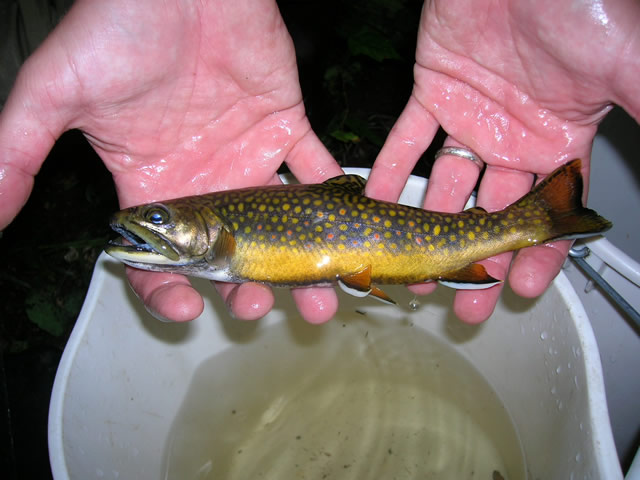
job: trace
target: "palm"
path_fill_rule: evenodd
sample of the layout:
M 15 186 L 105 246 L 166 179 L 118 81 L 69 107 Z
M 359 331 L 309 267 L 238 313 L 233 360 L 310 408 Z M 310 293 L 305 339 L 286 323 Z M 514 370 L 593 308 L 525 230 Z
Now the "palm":
M 114 176 L 121 204 L 125 206 L 166 198 L 276 181 L 275 173 L 284 160 L 302 181 L 314 182 L 341 171 L 310 129 L 299 90 L 294 48 L 274 2 L 206 2 L 195 7 L 193 2 L 173 2 L 170 7 L 153 2 L 122 2 L 79 2 L 31 60 L 18 81 L 17 90 L 26 82 L 33 98 L 35 120 L 24 118 L 21 127 L 32 134 L 28 152 L 18 170 L 0 185 L 0 190 L 22 193 L 16 184 L 23 182 L 29 190 L 33 175 L 57 135 L 69 128 L 79 128 L 84 132 Z M 176 319 L 193 318 L 200 310 L 202 301 L 181 276 L 129 271 L 130 280 L 147 305 L 159 315 Z M 266 313 L 273 299 L 266 289 L 249 285 L 241 290 L 221 285 L 222 293 L 230 303 L 244 303 L 245 297 L 252 297 L 250 304 L 234 309 L 239 316 L 248 318 Z M 321 301 L 317 309 L 336 304 L 332 293 L 315 291 Z M 15 105 L 9 103 L 0 125 L 6 128 Z M 305 310 L 311 321 L 325 318 L 314 315 L 314 306 Z M 8 205 L 18 211 L 20 198 Z M 310 293 L 297 293 L 298 298 Z
M 592 10 L 585 5 L 574 11 L 570 2 L 487 1 L 451 0 L 440 2 L 426 2 L 421 18 L 414 76 L 414 89 L 408 104 L 389 137 L 374 167 L 368 190 L 371 195 L 392 199 L 396 197 L 414 163 L 431 141 L 439 124 L 449 135 L 447 143 L 465 145 L 478 153 L 488 165 L 478 191 L 478 203 L 489 210 L 501 209 L 531 189 L 535 174 L 544 175 L 571 158 L 582 157 L 586 176 L 590 151 L 597 123 L 607 112 L 612 101 L 621 101 L 611 88 L 618 64 L 626 61 L 611 52 L 624 52 L 624 45 L 611 45 L 608 28 L 623 28 L 611 16 L 608 25 L 596 22 Z M 460 211 L 478 179 L 478 168 L 468 161 L 453 157 L 443 157 L 434 164 L 424 208 L 435 210 Z M 541 293 L 560 268 L 568 247 L 566 242 L 522 251 L 514 263 L 510 278 L 511 286 L 521 295 L 532 296 Z M 455 308 L 460 317 L 473 323 L 489 317 L 501 289 L 495 287 L 485 291 L 461 291 L 456 294 Z M 487 269 L 499 278 L 505 278 L 511 256 L 506 254 L 486 261 Z M 622 22 L 638 21 L 623 16 Z

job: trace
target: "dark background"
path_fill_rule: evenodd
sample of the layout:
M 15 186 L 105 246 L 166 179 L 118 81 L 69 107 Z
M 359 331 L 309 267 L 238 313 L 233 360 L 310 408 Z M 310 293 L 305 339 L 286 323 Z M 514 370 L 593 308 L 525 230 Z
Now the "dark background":
M 79 131 L 70 131 L 59 139 L 36 179 L 33 192 L 26 206 L 0 238 L 0 405 L 0 477 L 8 479 L 51 479 L 47 445 L 47 420 L 49 399 L 57 366 L 84 299 L 95 261 L 107 241 L 116 235 L 108 227 L 109 216 L 119 208 L 111 176 Z M 355 0 L 345 1 L 282 0 L 278 3 L 295 43 L 305 104 L 314 130 L 342 166 L 370 167 L 389 131 L 410 95 L 416 36 L 422 0 Z M 433 155 L 444 139 L 442 130 L 414 170 L 414 174 L 429 176 Z M 617 108 L 602 125 L 599 131 L 615 141 L 622 133 L 609 126 L 611 118 L 625 115 Z
M 84 299 L 95 261 L 107 241 L 116 235 L 108 227 L 109 216 L 119 208 L 110 174 L 79 131 L 70 131 L 60 138 L 36 178 L 34 190 L 26 206 L 0 237 L 0 290 L 2 294 L 0 319 L 0 477 L 8 479 L 51 479 L 47 445 L 47 420 L 49 399 L 57 366 Z M 313 128 L 342 166 L 371 166 L 388 132 L 407 101 L 412 87 L 412 71 L 421 0 L 379 0 L 325 1 L 300 0 L 278 2 L 296 44 L 304 100 Z M 422 160 L 415 171 L 422 176 L 428 176 L 430 163 Z M 439 146 L 444 138 L 443 134 L 433 143 Z M 423 158 L 433 158 L 434 150 L 430 150 Z

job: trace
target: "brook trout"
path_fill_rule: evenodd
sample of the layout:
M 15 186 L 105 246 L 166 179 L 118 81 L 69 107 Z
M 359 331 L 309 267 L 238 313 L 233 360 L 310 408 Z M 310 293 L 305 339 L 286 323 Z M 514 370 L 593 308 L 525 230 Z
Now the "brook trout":
M 130 245 L 112 242 L 105 251 L 120 261 L 140 269 L 178 273 L 226 282 L 255 282 L 284 287 L 339 284 L 348 293 L 358 296 L 371 295 L 383 301 L 393 302 L 376 284 L 408 284 L 434 280 L 456 288 L 486 288 L 497 283 L 477 261 L 501 253 L 560 239 L 594 235 L 608 230 L 612 223 L 581 205 L 583 187 L 580 160 L 574 160 L 556 170 L 519 200 L 503 210 L 491 213 L 477 207 L 456 214 L 434 212 L 364 197 L 365 180 L 359 176 L 347 175 L 332 178 L 320 184 L 266 186 L 218 192 L 143 205 L 122 210 L 114 215 L 110 226 L 129 241 Z

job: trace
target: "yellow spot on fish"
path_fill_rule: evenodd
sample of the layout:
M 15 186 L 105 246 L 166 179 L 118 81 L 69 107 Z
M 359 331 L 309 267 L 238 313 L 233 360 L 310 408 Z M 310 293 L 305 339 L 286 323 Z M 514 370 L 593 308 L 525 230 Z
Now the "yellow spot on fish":
M 389 220 L 385 220 L 384 225 L 385 227 L 390 228 L 392 226 L 392 222 Z
M 440 225 L 437 225 L 434 227 L 433 234 L 436 235 L 436 236 L 440 234 L 441 229 Z
M 463 228 L 464 226 L 464 222 L 461 220 L 458 221 L 458 226 L 459 228 Z
M 389 212 L 388 212 L 391 217 L 395 217 L 397 214 L 398 213 L 394 210 L 389 210 Z
M 314 207 L 315 206 L 320 206 L 324 203 L 323 202 L 321 199 L 318 199 L 313 202 Z
M 329 221 L 333 222 L 337 219 L 336 218 L 335 214 L 330 214 L 328 217 Z
M 319 233 L 321 233 L 323 230 L 322 226 L 319 226 L 319 225 L 315 227 L 315 231 Z
M 485 225 L 486 221 L 484 218 L 480 218 L 482 219 L 479 219 L 479 224 L 483 226 Z
M 361 217 L 364 221 L 365 220 L 368 218 L 368 214 L 365 212 L 364 211 L 361 215 Z
M 326 206 L 327 209 L 331 210 L 335 208 L 334 204 L 332 203 L 327 203 Z
M 515 234 L 517 231 L 516 227 L 514 226 L 512 226 L 509 230 L 510 233 Z
M 336 247 L 340 250 L 344 250 L 346 248 L 344 244 L 340 244 Z
M 487 232 L 483 232 L 482 237 L 484 240 L 488 240 L 489 238 L 489 233 Z
M 266 206 L 265 204 L 261 204 L 258 209 L 259 209 L 260 212 L 264 212 L 266 210 Z
M 500 233 L 500 229 L 501 230 L 499 226 L 496 225 L 493 230 L 496 234 Z
M 451 242 L 455 242 L 457 237 L 455 237 L 457 236 L 452 234 L 449 238 Z
M 244 210 L 244 203 L 239 203 L 237 207 L 239 212 L 241 212 L 241 214 Z
M 231 204 L 228 206 L 229 212 L 234 212 L 235 210 L 235 205 Z
M 389 239 L 390 239 L 392 235 L 391 232 L 387 231 L 384 234 L 384 238 Z
M 433 244 L 429 244 L 428 246 L 428 250 L 431 252 L 435 251 L 435 248 Z
M 246 228 L 245 226 L 244 232 L 245 234 L 249 234 L 251 231 L 251 227 L 247 226 Z
M 294 209 L 294 213 L 298 214 L 301 213 L 302 209 L 302 207 L 298 206 L 297 205 Z
M 514 215 L 513 213 L 509 213 L 508 212 L 507 217 L 509 220 L 513 220 L 514 219 Z
M 284 211 L 288 211 L 290 208 L 291 207 L 290 204 L 286 204 L 286 202 L 282 207 L 282 208 Z
M 348 228 L 349 227 L 345 224 L 341 224 L 339 227 L 339 230 L 342 231 L 346 231 Z M 368 230 L 370 230 L 369 228 Z
M 365 237 L 366 236 L 369 236 L 371 234 L 372 230 L 371 228 L 366 228 L 364 232 Z
M 393 249 L 396 249 L 397 247 L 396 243 L 391 243 L 390 247 Z
M 371 247 L 371 244 L 368 240 L 364 242 L 364 246 L 368 248 Z
M 468 232 L 467 236 L 470 241 L 471 239 L 471 241 L 475 240 L 475 233 L 473 232 Z
M 239 224 L 237 222 L 233 222 L 232 227 L 233 225 L 233 229 L 237 231 L 239 228 Z
M 459 244 L 461 248 L 464 248 L 466 244 L 466 243 L 465 239 L 460 239 L 460 240 Z
M 412 248 L 410 244 L 406 244 L 408 245 L 405 245 L 405 249 L 407 252 L 411 251 Z

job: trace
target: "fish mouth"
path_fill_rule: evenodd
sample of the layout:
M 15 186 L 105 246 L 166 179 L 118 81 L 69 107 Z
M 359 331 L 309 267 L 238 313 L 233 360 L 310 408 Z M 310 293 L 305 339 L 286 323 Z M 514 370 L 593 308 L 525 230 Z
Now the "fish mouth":
M 105 249 L 106 253 L 123 262 L 134 266 L 138 264 L 167 265 L 174 265 L 181 264 L 180 259 L 180 255 L 171 242 L 160 234 L 134 223 L 130 223 L 126 224 L 117 222 L 112 222 L 110 226 L 113 230 L 121 235 L 128 243 L 124 243 L 120 240 L 111 240 Z

